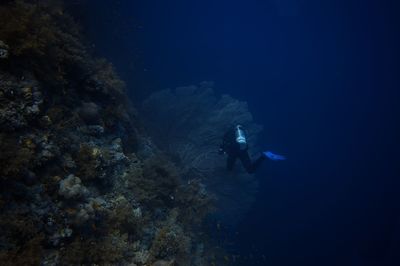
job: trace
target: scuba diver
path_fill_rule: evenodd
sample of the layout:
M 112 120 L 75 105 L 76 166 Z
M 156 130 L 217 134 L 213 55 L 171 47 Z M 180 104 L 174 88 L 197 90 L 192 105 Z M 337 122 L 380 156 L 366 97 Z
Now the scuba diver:
M 263 152 L 253 163 L 248 153 L 248 145 L 245 131 L 242 125 L 236 125 L 227 131 L 224 135 L 222 144 L 220 145 L 219 152 L 221 154 L 227 154 L 227 170 L 231 172 L 237 159 L 239 159 L 246 170 L 249 174 L 253 174 L 256 170 L 266 158 L 273 160 L 283 160 L 287 159 L 284 156 L 275 154 L 270 151 Z

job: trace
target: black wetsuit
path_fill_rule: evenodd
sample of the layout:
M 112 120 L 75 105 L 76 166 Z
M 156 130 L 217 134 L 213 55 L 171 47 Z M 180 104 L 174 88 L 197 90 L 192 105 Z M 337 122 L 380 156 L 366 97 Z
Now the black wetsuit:
M 236 141 L 235 130 L 237 129 L 233 128 L 224 134 L 223 141 L 220 147 L 220 152 L 224 152 L 228 155 L 227 162 L 227 167 L 228 171 L 232 170 L 237 159 L 241 161 L 243 166 L 249 174 L 253 174 L 265 159 L 265 156 L 261 156 L 253 162 L 252 162 L 248 153 L 248 149 L 247 144 L 245 149 L 240 149 L 240 145 Z

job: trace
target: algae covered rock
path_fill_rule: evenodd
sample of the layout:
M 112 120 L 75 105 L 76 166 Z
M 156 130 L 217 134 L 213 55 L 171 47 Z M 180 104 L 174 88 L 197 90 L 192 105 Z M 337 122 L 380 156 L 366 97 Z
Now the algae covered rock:
M 8 45 L 7 45 L 2 41 L 0 39 L 0 59 L 4 59 L 8 58 L 8 57 L 9 51 L 8 53 L 9 48 Z
M 40 113 L 43 102 L 43 96 L 38 83 L 34 79 L 26 78 L 22 80 L 19 80 L 12 76 L 0 72 L 0 126 L 2 130 L 13 131 L 27 127 L 29 123 L 34 121 Z
M 161 260 L 159 260 L 155 262 L 151 265 L 154 266 L 172 266 L 174 265 L 174 261 L 173 260 L 169 261 Z
M 59 194 L 60 195 L 67 199 L 75 199 L 84 198 L 88 196 L 89 192 L 86 188 L 82 183 L 79 177 L 75 176 L 71 174 L 66 178 L 60 181 Z
M 88 220 L 93 219 L 95 215 L 95 211 L 93 207 L 90 203 L 86 204 L 82 204 L 81 203 L 80 208 L 75 215 L 73 220 L 73 224 L 77 225 L 81 225 L 85 224 Z
M 92 56 L 82 40 L 77 25 L 57 1 L 8 0 L 0 5 L 0 155 L 0 261 L 5 265 L 159 265 L 199 265 L 189 263 L 192 248 L 197 240 L 192 225 L 199 232 L 200 222 L 209 211 L 208 196 L 202 186 L 181 181 L 182 171 L 175 166 L 170 157 L 163 155 L 150 137 L 144 131 L 124 89 L 124 82 L 119 79 L 110 63 Z
M 79 107 L 78 112 L 80 116 L 86 123 L 90 125 L 97 124 L 99 123 L 101 119 L 100 112 L 100 108 L 96 103 L 92 102 L 84 102 L 80 108 Z

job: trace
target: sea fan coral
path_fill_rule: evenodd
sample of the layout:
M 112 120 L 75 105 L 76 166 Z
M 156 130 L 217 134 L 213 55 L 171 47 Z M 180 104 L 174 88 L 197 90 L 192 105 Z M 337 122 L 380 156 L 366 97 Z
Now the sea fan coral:
M 257 187 L 257 182 L 252 175 L 247 175 L 240 168 L 234 173 L 228 173 L 225 169 L 225 158 L 218 154 L 217 150 L 227 129 L 233 125 L 239 123 L 245 127 L 248 133 L 249 151 L 254 151 L 257 135 L 261 131 L 262 127 L 254 123 L 246 103 L 237 100 L 225 94 L 219 100 L 213 91 L 213 84 L 209 82 L 204 82 L 197 86 L 180 87 L 173 90 L 164 90 L 156 92 L 144 101 L 142 112 L 146 117 L 145 121 L 147 128 L 159 147 L 167 152 L 175 161 L 183 171 L 183 175 L 188 179 L 199 178 L 205 185 L 208 191 L 212 192 L 217 198 L 217 203 L 221 216 L 225 217 L 226 221 L 236 221 L 239 214 L 247 209 L 253 200 Z

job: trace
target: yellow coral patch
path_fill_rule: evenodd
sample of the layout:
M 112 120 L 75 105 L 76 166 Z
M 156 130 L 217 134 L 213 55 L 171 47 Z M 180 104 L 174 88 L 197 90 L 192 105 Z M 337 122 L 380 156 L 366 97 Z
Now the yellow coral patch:
M 95 158 L 101 155 L 101 150 L 99 148 L 95 147 L 94 147 L 91 152 L 91 155 Z
M 36 145 L 31 138 L 27 138 L 25 139 L 24 139 L 23 143 L 24 147 L 31 149 L 35 149 L 36 147 Z

